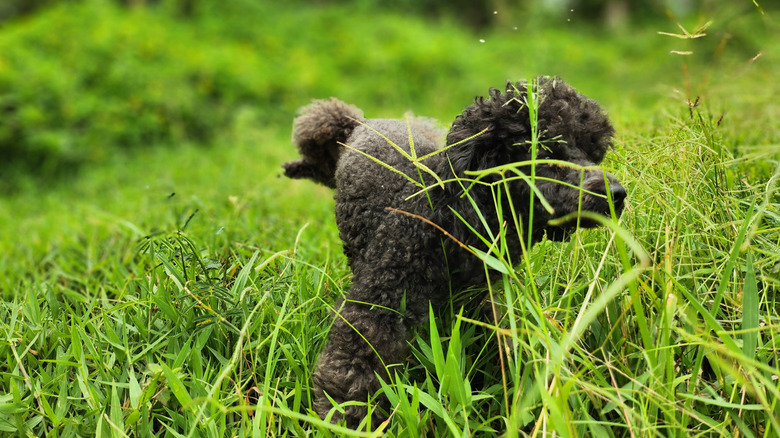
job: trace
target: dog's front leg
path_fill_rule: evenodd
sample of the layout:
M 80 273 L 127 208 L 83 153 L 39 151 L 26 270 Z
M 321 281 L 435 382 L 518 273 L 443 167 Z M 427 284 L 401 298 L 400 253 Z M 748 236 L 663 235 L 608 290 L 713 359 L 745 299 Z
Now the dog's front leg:
M 397 311 L 367 303 L 350 301 L 350 297 L 360 296 L 360 284 L 355 284 L 334 323 L 326 346 L 319 359 L 318 365 L 313 377 L 315 388 L 315 410 L 324 418 L 333 407 L 328 397 L 340 404 L 349 401 L 366 402 L 380 387 L 377 375 L 387 382 L 389 376 L 387 366 L 400 362 L 406 349 L 406 329 L 403 318 Z M 343 417 L 350 428 L 357 428 L 367 413 L 366 405 L 344 407 Z M 390 411 L 389 403 L 383 395 L 376 399 L 377 405 L 372 414 L 372 427 L 376 428 L 387 416 L 383 411 Z M 334 412 L 333 420 L 338 421 L 343 416 L 338 412 Z

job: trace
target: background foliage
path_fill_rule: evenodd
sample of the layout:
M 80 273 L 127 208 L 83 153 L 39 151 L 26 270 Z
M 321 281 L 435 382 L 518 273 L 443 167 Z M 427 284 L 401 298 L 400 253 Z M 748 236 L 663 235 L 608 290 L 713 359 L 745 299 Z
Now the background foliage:
M 355 12 L 371 16 L 372 4 L 305 7 L 295 2 L 282 6 L 260 2 L 212 2 L 201 0 L 184 16 L 179 2 L 163 2 L 153 7 L 122 7 L 120 3 L 105 1 L 53 2 L 28 19 L 5 23 L 0 38 L 0 91 L 0 150 L 7 158 L 0 166 L 7 175 L 0 190 L 13 190 L 27 174 L 39 179 L 70 173 L 85 164 L 103 162 L 109 155 L 144 147 L 190 143 L 208 145 L 244 108 L 255 110 L 258 124 L 280 124 L 310 96 L 338 95 L 354 100 L 360 97 L 378 108 L 408 107 L 416 100 L 415 111 L 450 119 L 464 103 L 451 100 L 441 91 L 470 77 L 468 94 L 475 95 L 507 78 L 524 77 L 538 72 L 584 76 L 580 89 L 596 89 L 600 80 L 618 80 L 620 87 L 601 90 L 603 100 L 629 92 L 632 104 L 648 105 L 659 95 L 654 78 L 677 61 L 667 54 L 673 47 L 686 51 L 689 41 L 655 35 L 649 30 L 640 30 L 637 39 L 605 39 L 606 33 L 572 29 L 539 31 L 538 17 L 515 17 L 516 8 L 501 13 L 505 23 L 491 31 L 466 29 L 448 16 L 436 21 L 434 33 L 423 20 L 411 20 L 392 10 L 379 21 L 344 20 Z M 694 57 L 707 60 L 744 60 L 760 52 L 768 26 L 753 26 L 763 18 L 748 2 L 723 8 L 724 21 L 706 30 L 714 34 L 695 47 Z M 640 57 L 666 59 L 661 65 L 642 63 Z M 692 33 L 698 19 L 688 18 L 686 25 Z M 495 38 L 483 44 L 485 32 L 494 32 Z M 600 20 L 582 20 L 592 28 Z M 527 40 L 520 34 L 537 35 L 545 35 Z M 563 17 L 541 22 L 562 23 Z M 664 24 L 665 29 L 679 34 L 679 30 Z

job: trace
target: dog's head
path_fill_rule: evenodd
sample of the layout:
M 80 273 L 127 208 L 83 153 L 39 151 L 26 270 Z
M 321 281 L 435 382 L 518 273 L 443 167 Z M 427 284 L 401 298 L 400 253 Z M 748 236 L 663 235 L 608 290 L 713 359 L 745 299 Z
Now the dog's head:
M 546 233 L 549 238 L 557 240 L 563 239 L 576 227 L 593 227 L 598 223 L 578 215 L 584 211 L 610 216 L 610 201 L 617 215 L 622 212 L 626 192 L 615 177 L 594 167 L 600 163 L 611 146 L 614 130 L 607 117 L 596 102 L 578 93 L 569 85 L 557 78 L 542 77 L 531 83 L 508 83 L 504 92 L 491 88 L 488 98 L 479 97 L 456 118 L 447 137 L 449 165 L 457 176 L 469 178 L 466 171 L 478 171 L 515 163 L 527 163 L 516 167 L 529 179 L 532 175 L 537 194 L 533 209 L 534 234 L 540 237 Z M 509 190 L 516 211 L 527 215 L 530 211 L 531 188 L 527 180 L 510 171 L 505 174 L 510 179 Z M 534 128 L 531 121 L 534 116 L 529 111 L 529 92 L 532 92 L 536 123 Z M 534 151 L 538 160 L 557 160 L 566 163 L 557 163 L 546 161 L 530 163 Z M 538 199 L 538 194 L 542 195 L 554 212 L 549 211 Z M 532 148 L 533 128 L 536 132 L 536 146 Z

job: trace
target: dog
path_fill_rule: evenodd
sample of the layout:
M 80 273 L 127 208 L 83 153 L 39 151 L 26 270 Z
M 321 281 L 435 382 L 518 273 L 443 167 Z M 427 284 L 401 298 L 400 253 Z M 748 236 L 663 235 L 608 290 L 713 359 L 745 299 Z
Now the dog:
M 429 305 L 436 309 L 451 298 L 451 292 L 486 283 L 484 263 L 475 250 L 488 253 L 500 235 L 504 236 L 508 259 L 517 263 L 528 246 L 543 239 L 565 240 L 575 229 L 599 225 L 588 212 L 604 216 L 621 215 L 627 192 L 614 176 L 596 168 L 611 147 L 614 129 L 601 107 L 558 78 L 541 77 L 529 82 L 508 82 L 504 90 L 490 89 L 487 97 L 478 97 L 456 118 L 447 132 L 428 119 L 410 117 L 404 120 L 366 119 L 359 109 L 334 98 L 312 102 L 294 121 L 293 140 L 302 158 L 282 165 L 286 176 L 297 179 L 306 178 L 336 189 L 336 221 L 352 273 L 352 285 L 338 312 L 313 376 L 316 413 L 325 418 L 336 403 L 365 402 L 380 389 L 379 378 L 389 380 L 387 366 L 404 362 L 410 328 L 427 322 Z M 348 427 L 357 428 L 368 412 L 365 403 L 346 406 L 333 412 L 333 421 L 345 420 Z M 391 406 L 381 395 L 370 419 L 375 425 L 384 420 Z

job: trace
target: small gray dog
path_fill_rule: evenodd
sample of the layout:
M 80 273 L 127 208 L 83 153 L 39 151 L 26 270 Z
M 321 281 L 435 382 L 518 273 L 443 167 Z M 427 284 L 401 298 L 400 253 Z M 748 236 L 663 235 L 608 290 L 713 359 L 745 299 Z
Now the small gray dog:
M 444 131 L 425 119 L 393 120 L 365 119 L 359 109 L 335 99 L 315 101 L 294 121 L 293 139 L 302 158 L 283 165 L 286 177 L 307 178 L 336 189 L 336 220 L 353 275 L 353 283 L 335 321 L 314 375 L 316 411 L 324 418 L 332 408 L 332 402 L 366 401 L 380 389 L 379 378 L 388 380 L 387 366 L 404 361 L 410 328 L 428 320 L 429 302 L 435 309 L 449 299 L 451 291 L 486 283 L 483 262 L 463 246 L 489 251 L 472 229 L 483 236 L 506 234 L 510 260 L 519 261 L 525 241 L 563 240 L 577 227 L 595 227 L 597 223 L 577 214 L 583 210 L 603 215 L 620 214 L 627 193 L 614 177 L 592 167 L 601 162 L 612 143 L 613 128 L 600 106 L 557 78 L 541 77 L 531 83 L 508 83 L 504 92 L 491 88 L 488 98 L 478 98 L 456 118 L 443 143 Z M 517 178 L 491 185 L 502 178 L 496 171 L 473 185 L 471 172 L 514 163 L 529 179 L 534 165 L 535 203 L 531 205 L 532 191 L 525 179 Z M 538 138 L 536 159 L 567 161 L 577 166 L 566 166 L 548 162 L 532 163 L 532 126 L 528 102 L 529 91 L 535 94 Z M 348 426 L 356 429 L 367 413 L 366 406 L 345 406 L 343 415 L 336 411 L 334 420 L 345 419 Z M 374 427 L 388 415 L 390 402 L 380 396 L 372 417 Z M 537 200 L 543 195 L 552 211 Z M 413 157 L 425 157 L 417 164 Z

